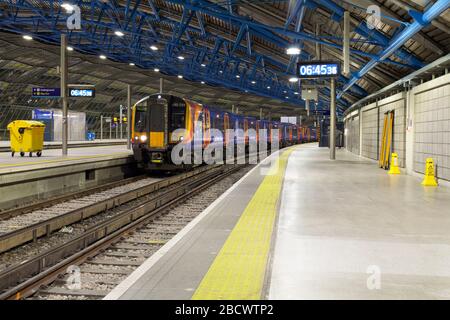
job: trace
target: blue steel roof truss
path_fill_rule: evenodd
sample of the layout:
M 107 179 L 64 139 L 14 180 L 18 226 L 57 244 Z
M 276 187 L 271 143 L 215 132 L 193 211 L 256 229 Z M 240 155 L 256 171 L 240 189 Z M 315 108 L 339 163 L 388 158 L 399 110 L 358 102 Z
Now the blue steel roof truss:
M 336 39 L 312 35 L 300 30 L 305 9 L 323 5 L 334 11 L 333 18 L 342 20 L 343 8 L 330 0 L 299 0 L 289 16 L 284 28 L 278 28 L 262 24 L 238 15 L 232 10 L 233 0 L 222 6 L 203 0 L 165 0 L 175 5 L 182 6 L 182 16 L 177 18 L 170 12 L 165 12 L 163 8 L 158 8 L 153 0 L 125 0 L 122 4 L 117 1 L 70 1 L 82 8 L 82 31 L 68 32 L 65 25 L 68 14 L 60 10 L 63 1 L 41 0 L 41 7 L 25 0 L 0 0 L 8 5 L 7 10 L 1 9 L 0 28 L 23 34 L 32 32 L 34 37 L 44 42 L 58 44 L 61 32 L 68 33 L 70 44 L 78 51 L 89 54 L 103 54 L 113 61 L 126 63 L 133 62 L 139 67 L 149 69 L 158 67 L 163 74 L 176 75 L 182 73 L 185 79 L 195 81 L 204 81 L 209 84 L 247 92 L 304 106 L 299 94 L 294 94 L 301 89 L 282 79 L 294 74 L 293 67 L 297 59 L 290 59 L 290 63 L 286 65 L 268 55 L 258 53 L 252 46 L 252 35 L 284 49 L 291 44 L 306 41 L 318 42 L 324 45 L 341 48 L 341 45 L 331 41 Z M 235 39 L 226 38 L 207 29 L 204 17 L 213 17 L 222 21 L 236 31 Z M 422 66 L 422 62 L 401 48 L 393 52 L 406 62 L 400 63 L 387 59 L 383 62 L 416 68 Z M 373 44 L 386 46 L 390 40 L 385 35 L 374 32 L 370 34 L 361 23 L 356 30 Z M 322 88 L 320 92 L 319 108 L 326 108 L 329 101 L 329 90 Z M 357 60 L 364 61 L 364 58 L 376 59 L 376 55 L 356 50 L 351 50 Z M 354 96 L 366 96 L 367 92 L 353 83 L 349 88 Z M 338 100 L 338 110 L 342 113 L 350 104 L 344 97 Z M 338 80 L 338 88 L 351 81 L 341 75 Z M 299 59 L 311 60 L 312 56 L 303 49 Z M 118 29 L 126 34 L 122 37 L 118 37 L 113 34 Z M 289 30 L 289 25 L 296 20 L 295 31 Z M 154 51 L 149 48 L 153 44 L 157 44 L 160 50 Z M 183 55 L 185 60 L 178 59 L 177 55 Z M 245 46 L 241 44 L 245 36 L 246 40 Z

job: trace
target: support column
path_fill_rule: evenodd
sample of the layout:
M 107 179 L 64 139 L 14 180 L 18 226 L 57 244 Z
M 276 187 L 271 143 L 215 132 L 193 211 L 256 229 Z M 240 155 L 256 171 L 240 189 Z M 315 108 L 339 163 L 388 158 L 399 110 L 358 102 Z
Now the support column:
M 330 160 L 335 160 L 335 149 L 336 139 L 335 135 L 336 117 L 336 82 L 335 78 L 332 78 L 331 81 L 330 92 L 331 90 L 330 105 L 330 135 L 329 139 L 330 153 Z
M 344 75 L 348 77 L 350 74 L 350 13 L 347 11 L 345 11 L 344 15 L 343 46 L 343 59 L 344 63 L 343 66 L 343 71 Z
M 260 108 L 260 114 L 259 117 L 261 121 L 262 119 L 262 115 L 263 111 L 262 113 L 262 108 Z
M 132 109 L 131 102 L 131 86 L 129 85 L 127 85 L 127 149 L 131 149 L 131 107 Z
M 305 101 L 305 107 L 307 115 L 308 118 L 310 115 L 309 99 L 308 99 L 306 100 Z
M 164 79 L 162 78 L 160 78 L 160 93 L 163 93 L 163 89 Z
M 61 86 L 62 110 L 62 155 L 67 157 L 68 151 L 68 110 L 67 83 L 68 75 L 67 52 L 67 38 L 65 34 L 61 34 L 61 55 L 60 59 L 61 59 L 60 63 L 61 81 L 60 86 Z

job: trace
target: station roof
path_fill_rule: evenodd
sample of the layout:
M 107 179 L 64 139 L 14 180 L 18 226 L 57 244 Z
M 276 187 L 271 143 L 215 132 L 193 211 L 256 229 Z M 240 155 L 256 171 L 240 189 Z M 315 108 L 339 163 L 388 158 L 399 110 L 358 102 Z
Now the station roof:
M 407 32 L 416 21 L 421 21 L 422 14 L 441 5 L 448 9 L 448 1 L 404 0 L 308 0 L 272 1 L 231 0 L 227 1 L 185 0 L 128 0 L 66 1 L 34 0 L 6 1 L 0 0 L 0 28 L 13 34 L 0 33 L 2 44 L 0 66 L 0 80 L 4 86 L 14 84 L 19 87 L 28 84 L 42 85 L 36 79 L 54 86 L 58 84 L 58 75 L 55 68 L 58 63 L 58 47 L 61 32 L 68 35 L 69 45 L 75 49 L 71 54 L 70 72 L 73 76 L 70 81 L 97 84 L 99 94 L 86 108 L 108 108 L 108 103 L 123 101 L 124 87 L 121 83 L 137 85 L 135 92 L 146 94 L 159 90 L 159 76 L 166 77 L 166 89 L 206 103 L 225 105 L 245 103 L 251 112 L 259 112 L 259 106 L 271 107 L 279 113 L 299 112 L 304 106 L 300 90 L 309 86 L 317 86 L 320 91 L 318 109 L 329 109 L 329 83 L 321 81 L 305 81 L 293 83 L 287 81 L 296 74 L 295 66 L 297 61 L 320 60 L 342 60 L 343 11 L 349 11 L 351 18 L 351 70 L 353 75 L 339 77 L 338 82 L 338 109 L 341 113 L 353 103 L 450 52 L 449 10 L 439 10 L 436 18 L 411 37 L 404 40 L 403 45 L 382 61 L 380 54 L 392 45 L 393 40 Z M 66 10 L 62 3 L 80 6 L 82 15 L 81 30 L 67 31 L 67 20 L 73 13 Z M 371 20 L 374 28 L 367 24 L 370 8 L 375 5 L 380 9 L 380 20 Z M 288 56 L 285 50 L 291 46 L 300 46 L 300 56 Z M 14 34 L 31 35 L 36 41 L 33 45 Z M 376 62 L 368 72 L 360 72 L 372 59 Z M 98 55 L 105 55 L 108 60 L 100 60 Z M 177 75 L 183 75 L 183 80 L 178 80 Z M 19 99 L 12 95 L 7 99 Z M 32 47 L 36 50 L 23 50 Z

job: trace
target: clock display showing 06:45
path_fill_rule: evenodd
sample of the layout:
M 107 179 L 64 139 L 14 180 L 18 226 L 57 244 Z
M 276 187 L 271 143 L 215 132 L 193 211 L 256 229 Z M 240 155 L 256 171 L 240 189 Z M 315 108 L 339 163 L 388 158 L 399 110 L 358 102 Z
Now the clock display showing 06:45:
M 298 74 L 300 78 L 306 78 L 327 77 L 334 77 L 340 74 L 340 63 L 316 62 L 315 62 L 305 64 L 303 63 L 298 64 Z

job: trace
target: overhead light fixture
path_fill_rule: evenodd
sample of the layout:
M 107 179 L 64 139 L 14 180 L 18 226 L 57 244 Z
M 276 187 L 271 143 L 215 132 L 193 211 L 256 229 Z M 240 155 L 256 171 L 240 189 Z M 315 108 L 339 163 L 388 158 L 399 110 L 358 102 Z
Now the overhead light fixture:
M 248 93 L 248 90 L 245 90 L 246 93 Z M 252 124 L 253 124 L 253 123 L 252 122 Z
M 308 93 L 311 93 L 312 92 L 311 89 L 308 89 Z
M 267 89 L 270 89 L 272 87 L 268 86 L 267 85 Z
M 224 72 L 221 70 L 218 72 L 222 74 Z
M 74 6 L 72 4 L 68 3 L 64 3 L 60 6 L 66 10 L 66 12 L 70 13 L 71 12 L 74 10 Z
M 256 81 L 251 81 L 252 84 L 256 84 Z
M 287 93 L 286 89 L 285 91 L 284 89 L 283 93 Z
M 299 79 L 296 77 L 291 77 L 290 79 L 289 77 L 289 82 L 297 82 Z
M 298 92 L 294 92 L 295 96 L 296 95 L 300 94 Z
M 150 49 L 154 51 L 157 51 L 158 49 L 158 47 L 154 45 L 153 45 L 149 47 L 151 48 Z
M 128 64 L 131 66 L 135 66 L 135 63 L 132 62 Z
M 289 97 L 287 96 L 284 98 L 289 99 Z
M 299 47 L 289 47 L 286 51 L 287 54 L 290 55 L 299 55 L 301 51 Z
M 184 60 L 185 58 L 184 57 L 180 55 L 181 56 L 178 56 L 179 61 L 180 60 Z
M 74 50 L 73 47 L 68 46 L 67 49 L 69 51 L 73 51 Z
M 23 35 L 23 39 L 28 40 L 29 41 L 34 39 L 30 36 L 28 35 Z
M 205 82 L 203 81 L 201 81 L 201 84 L 205 84 Z
M 184 77 L 182 75 L 178 75 L 178 78 L 181 79 Z
M 159 72 L 161 70 L 157 68 L 154 68 L 155 73 L 156 72 Z
M 104 55 L 100 55 L 99 58 L 103 60 L 107 59 L 108 58 Z
M 236 75 L 236 78 L 240 78 L 240 75 Z
M 118 30 L 114 32 L 116 36 L 123 37 L 124 35 L 125 34 L 121 31 Z
M 202 62 L 201 67 L 206 67 L 206 64 L 203 63 Z

